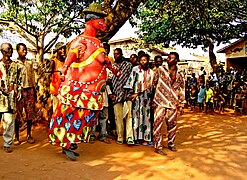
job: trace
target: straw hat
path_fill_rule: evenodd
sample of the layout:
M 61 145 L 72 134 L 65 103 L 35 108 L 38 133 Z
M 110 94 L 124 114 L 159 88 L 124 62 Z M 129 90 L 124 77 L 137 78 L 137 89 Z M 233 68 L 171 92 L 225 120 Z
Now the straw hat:
M 99 15 L 104 17 L 107 16 L 107 13 L 104 12 L 102 6 L 99 4 L 97 3 L 93 3 L 89 5 L 89 7 L 83 10 L 84 14 L 94 14 Z
M 61 42 L 59 42 L 55 45 L 55 49 L 56 51 L 65 46 L 66 46 L 65 43 Z

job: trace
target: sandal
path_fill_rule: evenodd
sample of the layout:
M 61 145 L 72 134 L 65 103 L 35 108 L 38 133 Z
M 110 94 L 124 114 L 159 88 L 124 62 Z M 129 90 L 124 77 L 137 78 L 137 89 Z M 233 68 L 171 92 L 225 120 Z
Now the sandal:
M 168 149 L 174 152 L 178 151 L 177 150 L 176 147 L 174 143 L 170 142 L 169 144 L 168 142 Z
M 149 147 L 153 146 L 153 142 L 145 142 L 141 145 L 147 146 L 151 146 Z
M 134 145 L 135 144 L 132 138 L 130 136 L 127 140 L 127 144 L 132 145 Z
M 73 161 L 77 160 L 76 159 L 76 157 L 74 153 L 74 152 L 64 148 L 63 151 L 63 152 L 67 157 L 68 158 Z
M 96 138 L 94 137 L 90 137 L 89 142 L 90 144 L 91 142 L 91 144 L 95 142 Z
M 134 140 L 134 145 L 139 146 L 140 144 L 141 143 L 137 140 Z
M 155 152 L 161 155 L 166 156 L 168 154 L 162 149 L 156 149 Z
M 12 151 L 11 147 L 8 147 L 4 146 L 3 149 L 6 153 L 11 153 L 13 150 Z
M 110 139 L 106 138 L 102 139 L 100 139 L 98 140 L 107 144 L 111 144 L 111 143 Z
M 16 145 L 20 145 L 20 141 L 18 139 L 14 139 L 13 144 Z
M 119 145 L 123 144 L 123 141 L 117 141 L 117 144 L 121 144 Z
M 74 153 L 75 156 L 79 157 L 80 155 L 80 154 L 69 149 L 67 149 L 63 148 L 62 151 L 63 154 L 66 154 L 66 151 L 72 151 L 70 152 Z
M 27 137 L 27 141 L 29 144 L 33 144 L 35 141 L 32 136 L 28 135 Z

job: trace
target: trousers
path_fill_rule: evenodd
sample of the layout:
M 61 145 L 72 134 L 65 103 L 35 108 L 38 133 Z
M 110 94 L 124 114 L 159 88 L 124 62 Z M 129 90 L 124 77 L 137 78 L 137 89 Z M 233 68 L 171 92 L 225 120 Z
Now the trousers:
M 108 107 L 105 107 L 99 112 L 98 123 L 100 131 L 99 138 L 101 139 L 105 139 L 107 137 L 106 124 L 108 117 Z M 96 127 L 96 123 L 92 128 L 92 135 L 95 135 Z
M 162 131 L 162 127 L 164 120 L 166 123 L 167 130 L 168 136 L 168 144 L 170 143 L 174 143 L 175 138 L 176 134 L 177 126 L 177 109 L 169 109 L 161 107 L 158 106 L 155 110 L 154 119 L 153 135 L 154 143 L 154 148 L 157 149 L 163 149 L 162 140 L 163 140 Z
M 117 136 L 117 141 L 123 141 L 124 139 L 124 125 L 123 108 L 123 103 L 118 103 L 114 105 L 114 110 L 116 126 Z M 127 101 L 128 109 L 129 109 L 127 114 L 126 121 L 126 139 L 130 137 L 133 139 L 133 135 L 132 118 L 132 103 L 131 101 Z
M 14 115 L 13 113 L 9 113 L 5 112 L 6 113 L 2 113 L 3 127 L 4 130 L 3 133 L 4 147 L 10 147 L 10 145 L 11 145 L 13 141 L 14 129 L 15 120 L 14 119 Z

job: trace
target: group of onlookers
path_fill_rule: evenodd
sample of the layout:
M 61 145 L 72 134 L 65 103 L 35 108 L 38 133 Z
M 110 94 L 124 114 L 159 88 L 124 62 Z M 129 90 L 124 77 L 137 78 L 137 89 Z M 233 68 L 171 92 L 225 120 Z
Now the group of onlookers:
M 21 43 L 17 44 L 16 49 L 18 53 L 18 58 L 12 61 L 11 57 L 13 52 L 13 46 L 9 43 L 2 43 L 0 49 L 2 54 L 2 58 L 0 61 L 0 79 L 1 83 L 0 90 L 0 114 L 3 121 L 3 138 L 4 142 L 3 149 L 8 153 L 13 152 L 10 146 L 13 142 L 16 146 L 20 144 L 19 128 L 22 120 L 23 115 L 22 114 L 24 108 L 26 116 L 27 135 L 26 138 L 27 142 L 31 144 L 35 142 L 31 134 L 31 130 L 33 122 L 35 118 L 35 104 L 36 100 L 35 83 L 35 76 L 33 66 L 33 61 L 26 59 L 27 52 L 27 48 L 25 44 Z
M 236 112 L 247 113 L 247 103 L 246 99 L 247 95 L 247 71 L 239 72 L 232 68 L 226 72 L 221 68 L 215 73 L 208 74 L 202 66 L 197 75 L 189 70 L 186 74 L 177 71 L 177 63 L 179 60 L 179 55 L 172 51 L 168 56 L 166 65 L 163 64 L 163 58 L 155 55 L 153 67 L 150 63 L 150 56 L 143 51 L 139 51 L 138 54 L 132 54 L 129 58 L 125 58 L 121 48 L 114 49 L 114 57 L 109 56 L 110 48 L 109 44 L 104 43 L 104 48 L 109 59 L 114 67 L 120 71 L 121 75 L 115 75 L 109 70 L 107 70 L 107 84 L 103 94 L 104 98 L 103 109 L 99 111 L 98 125 L 94 125 L 92 129 L 92 133 L 89 139 L 90 144 L 95 142 L 97 128 L 99 132 L 98 139 L 103 142 L 107 143 L 111 143 L 109 137 L 116 137 L 116 143 L 121 144 L 126 143 L 130 145 L 137 145 L 154 146 L 157 153 L 165 155 L 162 143 L 163 135 L 161 128 L 164 122 L 166 123 L 168 143 L 168 148 L 173 151 L 177 151 L 174 144 L 177 124 L 176 120 L 178 111 L 185 103 L 185 108 L 190 107 L 193 111 L 198 104 L 200 112 L 212 113 L 217 111 L 223 113 L 226 107 L 234 108 Z M 0 62 L 0 78 L 1 82 L 0 93 L 0 110 L 3 122 L 4 130 L 3 136 L 4 142 L 4 150 L 7 152 L 12 152 L 10 146 L 13 142 L 16 145 L 20 144 L 19 130 L 22 117 L 23 107 L 26 115 L 27 133 L 27 140 L 30 144 L 35 142 L 31 134 L 32 123 L 35 117 L 35 107 L 36 99 L 34 71 L 32 61 L 26 58 L 27 52 L 27 48 L 25 44 L 19 43 L 16 48 L 19 56 L 15 61 L 11 59 L 13 51 L 11 44 L 4 42 L 1 46 L 1 52 L 3 56 Z M 51 74 L 50 91 L 54 111 L 58 102 L 57 96 L 59 87 L 61 82 L 59 70 L 64 66 L 66 55 L 66 48 L 64 43 L 57 43 L 55 47 L 55 54 L 51 59 L 50 67 L 46 71 Z
M 109 73 L 107 84 L 110 90 L 107 91 L 109 99 L 108 113 L 107 130 L 108 135 L 115 136 L 118 144 L 126 143 L 130 145 L 137 145 L 154 146 L 157 153 L 164 155 L 166 154 L 163 149 L 163 144 L 162 146 L 164 132 L 161 132 L 161 128 L 164 122 L 166 124 L 168 136 L 168 148 L 173 151 L 176 151 L 174 143 L 176 132 L 177 124 L 176 120 L 177 116 L 177 109 L 182 106 L 182 103 L 185 103 L 184 98 L 184 76 L 180 71 L 179 73 L 176 65 L 179 60 L 179 55 L 172 51 L 168 56 L 167 60 L 168 68 L 163 65 L 163 58 L 159 56 L 154 57 L 155 65 L 151 70 L 150 65 L 150 56 L 143 51 L 139 51 L 138 54 L 132 54 L 129 59 L 124 57 L 121 48 L 116 48 L 114 51 L 114 60 L 113 67 L 117 68 L 122 73 L 120 77 L 110 74 Z M 101 119 L 99 116 L 99 130 L 101 135 L 102 128 Z M 92 144 L 95 140 L 95 136 L 91 136 L 90 141 Z M 109 140 L 104 140 L 104 142 L 109 143 Z
M 221 65 L 216 73 L 212 72 L 208 74 L 204 71 L 203 75 L 208 75 L 207 79 L 203 79 L 199 73 L 197 78 L 195 73 L 192 73 L 191 76 L 187 76 L 186 85 L 186 94 L 187 106 L 194 110 L 197 104 L 200 112 L 204 111 L 204 105 L 206 105 L 205 113 L 211 112 L 210 113 L 216 112 L 221 113 L 225 112 L 225 108 L 229 108 L 234 109 L 235 112 L 239 114 L 247 114 L 247 83 L 246 85 L 247 79 L 247 73 L 245 69 L 241 72 L 231 67 L 226 73 L 222 66 Z
M 171 63 L 168 67 L 162 66 L 163 60 L 161 56 L 154 57 L 155 65 L 151 70 L 150 62 L 150 56 L 142 50 L 137 54 L 133 54 L 128 58 L 124 58 L 121 47 L 114 50 L 114 58 L 109 56 L 108 57 L 114 67 L 120 71 L 121 75 L 114 75 L 111 71 L 107 70 L 107 84 L 106 89 L 103 95 L 105 100 L 103 107 L 99 114 L 98 125 L 93 127 L 89 142 L 92 143 L 96 140 L 96 130 L 99 129 L 99 140 L 106 143 L 111 143 L 108 135 L 115 136 L 118 144 L 126 143 L 130 145 L 138 145 L 155 146 L 157 153 L 164 155 L 162 140 L 163 136 L 161 130 L 163 119 L 166 123 L 168 136 L 168 148 L 174 151 L 176 150 L 174 143 L 176 132 L 176 128 L 177 108 L 182 105 L 184 83 L 183 74 L 178 72 L 176 64 L 179 60 L 179 55 L 175 52 L 167 56 Z M 1 46 L 1 50 L 3 57 L 0 62 L 0 76 L 1 80 L 0 107 L 4 130 L 3 134 L 4 142 L 4 150 L 7 152 L 13 152 L 10 146 L 13 142 L 16 145 L 20 144 L 19 128 L 21 124 L 23 108 L 25 110 L 27 130 L 27 140 L 30 144 L 35 142 L 31 134 L 32 123 L 35 118 L 35 104 L 37 99 L 35 88 L 35 75 L 32 61 L 26 58 L 27 52 L 27 48 L 25 44 L 19 43 L 16 48 L 19 56 L 15 61 L 11 59 L 13 48 L 11 44 L 4 42 Z M 60 70 L 64 65 L 66 54 L 66 49 L 65 44 L 58 42 L 55 47 L 54 55 L 50 60 L 50 64 L 46 71 L 51 74 L 50 79 L 50 93 L 53 104 L 53 112 L 58 104 L 57 96 L 59 87 L 61 82 L 60 74 Z M 104 42 L 104 47 L 108 56 L 110 49 L 110 45 Z

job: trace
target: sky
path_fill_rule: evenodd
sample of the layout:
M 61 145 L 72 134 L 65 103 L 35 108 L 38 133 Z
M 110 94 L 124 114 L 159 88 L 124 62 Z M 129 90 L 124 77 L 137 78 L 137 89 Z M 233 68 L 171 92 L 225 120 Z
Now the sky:
M 128 20 L 119 30 L 111 39 L 112 40 L 122 39 L 132 37 L 132 38 L 136 38 L 139 36 L 134 32 L 138 29 L 134 27 L 134 29 L 130 24 Z M 187 54 L 195 54 L 200 55 L 206 57 L 208 57 L 208 52 L 204 52 L 200 47 L 196 49 L 182 48 L 181 46 L 177 45 L 175 47 L 177 52 L 180 54 L 182 53 Z M 224 61 L 225 59 L 225 57 L 224 53 L 216 53 L 216 51 L 226 46 L 227 45 L 220 45 L 219 47 L 215 47 L 215 52 L 218 60 L 220 61 Z M 8 37 L 8 41 L 12 43 L 10 44 L 17 44 L 13 42 L 16 41 L 18 35 L 17 34 L 13 34 L 13 37 Z M 68 39 L 63 38 L 62 41 L 68 42 L 69 41 L 73 39 L 76 35 L 75 36 Z M 18 54 L 14 52 L 13 57 L 16 57 L 17 55 Z M 4 42 L 3 41 L 0 36 L 0 42 Z M 0 59 L 1 57 L 1 52 L 0 54 Z
M 131 37 L 136 38 L 138 37 L 136 33 L 134 32 L 138 30 L 137 28 L 132 28 L 128 20 L 119 30 L 111 39 L 111 40 L 115 40 L 127 38 Z M 200 55 L 206 57 L 208 57 L 208 52 L 204 52 L 201 48 L 202 47 L 198 47 L 197 49 L 184 48 L 178 45 L 175 46 L 177 52 L 180 53 L 191 54 L 195 54 Z M 216 54 L 218 60 L 221 61 L 225 61 L 225 57 L 224 53 L 216 53 L 216 51 L 226 46 L 227 44 L 218 46 L 216 46 L 214 50 Z

